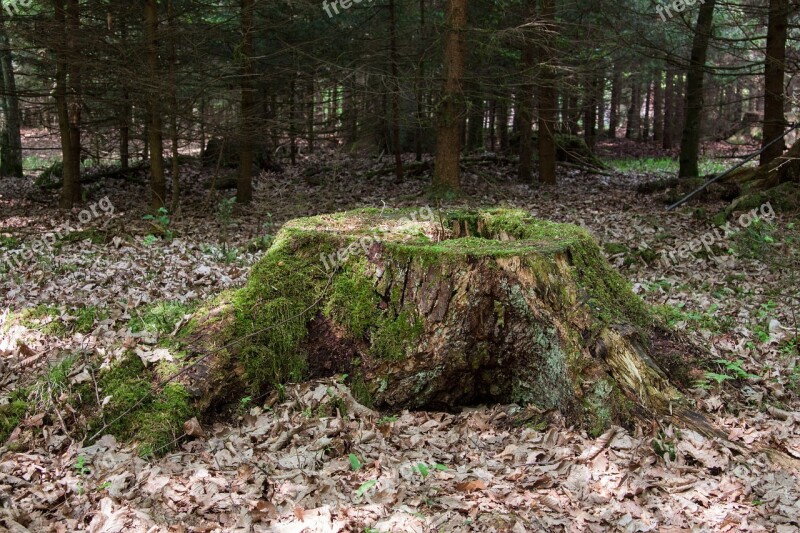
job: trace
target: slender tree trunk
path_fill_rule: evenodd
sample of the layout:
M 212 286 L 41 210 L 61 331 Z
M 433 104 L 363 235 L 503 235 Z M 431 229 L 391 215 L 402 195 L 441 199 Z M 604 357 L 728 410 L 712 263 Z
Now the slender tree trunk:
M 237 184 L 237 202 L 241 204 L 249 204 L 252 200 L 253 143 L 252 123 L 255 116 L 256 110 L 253 57 L 254 49 L 253 31 L 254 27 L 254 0 L 241 0 L 242 51 L 241 112 L 240 121 L 240 133 L 241 137 L 240 150 L 239 174 Z M 309 97 L 313 98 L 313 92 Z
M 674 121 L 675 123 L 675 75 L 674 71 L 671 67 L 667 69 L 665 79 L 664 104 L 664 120 L 662 138 L 662 148 L 667 149 L 672 149 L 674 144 L 674 138 L 673 133 L 675 130 Z
M 420 47 L 418 61 L 418 68 L 415 92 L 417 109 L 416 110 L 415 149 L 416 161 L 422 161 L 424 125 L 426 122 L 424 110 L 424 100 L 425 96 L 423 91 L 425 75 L 425 55 L 426 31 L 426 9 L 425 0 L 419 0 L 420 27 Z
M 17 92 L 12 53 L 10 41 L 5 26 L 5 10 L 0 8 L 0 67 L 2 71 L 3 94 L 2 99 L 2 104 L 5 122 L 0 149 L 0 176 L 12 176 L 23 177 L 21 133 L 21 118 L 19 102 L 19 96 Z
M 177 53 L 176 38 L 177 32 L 174 9 L 173 0 L 167 0 L 167 14 L 169 33 L 169 51 L 168 56 L 169 68 L 168 72 L 169 84 L 170 123 L 171 151 L 171 184 L 172 184 L 170 209 L 172 213 L 177 213 L 180 203 L 180 176 L 178 120 L 177 81 Z
M 641 132 L 641 136 L 640 140 L 646 141 L 649 140 L 650 130 L 650 119 L 651 97 L 651 83 L 652 82 L 648 81 L 645 87 L 646 89 L 645 102 L 643 121 Z
M 787 30 L 789 13 L 789 0 L 769 0 L 769 14 L 766 49 L 765 74 L 764 113 L 762 146 L 766 146 L 769 142 L 783 134 L 786 124 L 784 113 L 785 98 L 784 93 L 784 80 L 786 53 Z M 785 144 L 783 140 L 772 145 L 760 154 L 760 165 L 767 164 L 777 157 L 782 155 L 785 149 Z
M 464 96 L 462 86 L 465 67 L 466 45 L 463 33 L 467 24 L 467 0 L 446 0 L 446 16 L 447 34 L 445 38 L 444 63 L 444 75 L 445 79 L 437 122 L 437 144 L 432 189 L 437 194 L 446 194 L 460 191 L 460 178 L 461 126 L 464 116 Z
M 484 147 L 484 126 L 485 112 L 483 99 L 479 96 L 474 96 L 470 99 L 469 126 L 467 140 L 467 152 L 483 151 Z M 477 90 L 477 87 L 472 87 Z
M 596 134 L 598 137 L 603 135 L 605 128 L 605 92 L 606 80 L 605 73 L 600 73 L 597 79 L 595 95 L 596 109 L 597 115 Z
M 315 94 L 314 73 L 312 72 L 309 77 L 306 90 L 307 94 L 306 107 L 306 121 L 307 141 L 308 153 L 314 153 L 315 149 Z
M 80 16 L 78 0 L 67 0 L 67 24 L 68 28 L 67 41 L 67 48 L 69 52 L 68 85 L 67 89 L 69 106 L 70 139 L 70 149 L 72 153 L 71 163 L 73 175 L 77 177 L 78 182 L 80 182 L 81 163 L 81 127 L 82 105 L 82 86 L 81 55 L 78 49 L 78 37 L 80 33 Z M 73 203 L 80 203 L 82 199 L 81 188 L 72 188 L 73 196 Z
M 526 42 L 523 46 L 520 69 L 524 78 L 519 90 L 517 110 L 519 117 L 519 158 L 518 177 L 521 182 L 528 183 L 532 182 L 533 153 L 532 138 L 533 107 L 534 89 L 534 70 L 535 51 L 534 44 Z M 530 7 L 530 16 L 534 16 L 535 8 L 535 0 L 528 0 Z
M 595 98 L 596 92 L 594 74 L 587 75 L 584 90 L 584 137 L 587 145 L 590 149 L 594 148 L 596 136 L 596 114 L 597 108 Z
M 621 60 L 617 59 L 614 63 L 613 72 L 611 94 L 611 100 L 609 114 L 609 122 L 608 137 L 613 139 L 616 138 L 617 132 L 619 125 L 619 115 L 622 87 L 622 65 Z
M 148 98 L 149 106 L 149 121 L 148 142 L 150 150 L 151 190 L 151 209 L 154 213 L 165 206 L 166 190 L 163 156 L 163 139 L 161 109 L 160 103 L 161 95 L 155 87 L 160 79 L 158 31 L 158 0 L 145 0 L 144 13 L 146 32 L 146 52 L 149 80 L 153 87 L 150 88 Z
M 701 123 L 703 112 L 703 86 L 708 46 L 712 31 L 713 17 L 716 0 L 707 0 L 700 5 L 687 76 L 685 102 L 685 117 L 681 139 L 681 151 L 679 159 L 680 164 L 679 177 L 697 177 L 699 173 L 698 163 L 701 134 Z
M 497 111 L 496 100 L 492 100 L 489 106 L 489 144 L 490 150 L 493 154 L 496 150 L 496 113 Z
M 500 152 L 505 153 L 509 152 L 509 138 L 508 121 L 509 117 L 508 108 L 508 102 L 504 97 L 497 100 L 497 133 Z
M 539 178 L 542 183 L 549 184 L 556 184 L 556 147 L 554 136 L 556 125 L 556 119 L 557 101 L 555 89 L 556 74 L 553 63 L 555 54 L 553 48 L 556 36 L 555 19 L 555 0 L 541 0 L 541 16 L 545 25 L 543 29 L 544 34 L 543 45 L 539 47 L 539 62 L 542 67 L 538 93 L 538 141 L 539 163 Z
M 55 24 L 58 34 L 56 46 L 54 51 L 57 59 L 55 84 L 54 93 L 58 118 L 62 157 L 63 187 L 61 193 L 60 204 L 61 208 L 72 208 L 75 203 L 74 199 L 76 195 L 80 195 L 80 176 L 74 174 L 74 166 L 72 162 L 73 155 L 71 137 L 69 106 L 67 95 L 67 78 L 68 66 L 67 35 L 68 31 L 66 10 L 64 0 L 55 0 Z
M 655 77 L 653 95 L 653 140 L 658 143 L 662 141 L 664 124 L 663 106 L 663 99 L 664 95 L 662 85 L 662 71 L 658 70 Z
M 290 107 L 289 111 L 290 115 L 289 119 L 290 153 L 290 161 L 293 166 L 296 165 L 297 151 L 297 141 L 296 137 L 297 125 L 297 106 L 296 102 L 297 98 L 296 91 L 297 85 L 296 81 L 297 73 L 293 71 L 290 87 Z
M 567 124 L 567 132 L 571 135 L 577 135 L 579 128 L 578 124 L 581 112 L 579 99 L 577 95 L 570 95 L 567 102 L 567 106 L 569 118 Z
M 391 90 L 391 98 L 392 120 L 391 128 L 392 134 L 392 145 L 395 163 L 395 179 L 397 183 L 403 182 L 404 174 L 402 155 L 402 144 L 401 139 L 399 94 L 400 86 L 398 60 L 397 25 L 396 0 L 389 0 L 390 49 L 389 56 L 392 77 Z
M 640 138 L 641 118 L 641 84 L 639 80 L 634 77 L 631 81 L 631 97 L 627 115 L 626 136 L 627 139 L 635 139 Z

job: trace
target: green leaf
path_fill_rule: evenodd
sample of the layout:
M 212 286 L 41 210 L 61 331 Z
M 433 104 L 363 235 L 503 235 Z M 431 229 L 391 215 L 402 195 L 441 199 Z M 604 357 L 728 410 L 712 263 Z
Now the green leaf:
M 363 466 L 361 462 L 355 454 L 349 454 L 348 458 L 353 471 L 357 471 Z
M 377 480 L 373 479 L 365 482 L 358 488 L 356 492 L 356 496 L 360 498 L 368 491 L 377 484 Z
M 447 466 L 442 464 L 436 463 L 433 466 L 434 469 L 441 471 L 445 471 L 445 472 L 449 470 Z
M 421 475 L 425 478 L 430 474 L 430 471 L 428 467 L 423 463 L 418 463 L 417 467 Z

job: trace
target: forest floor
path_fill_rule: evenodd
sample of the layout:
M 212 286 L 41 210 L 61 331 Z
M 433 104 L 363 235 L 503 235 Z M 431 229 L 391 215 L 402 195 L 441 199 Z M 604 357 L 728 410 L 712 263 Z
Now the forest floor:
M 32 386 L 31 409 L 0 452 L 0 525 L 11 531 L 506 531 L 797 531 L 800 526 L 800 479 L 797 472 L 773 465 L 760 448 L 775 448 L 800 460 L 800 369 L 797 365 L 798 267 L 788 259 L 800 239 L 797 214 L 785 213 L 741 227 L 737 218 L 730 222 L 736 233 L 676 262 L 662 262 L 661 255 L 712 231 L 711 217 L 726 204 L 711 198 L 667 214 L 663 193 L 641 194 L 636 187 L 666 176 L 632 170 L 604 177 L 562 168 L 556 188 L 515 183 L 511 167 L 483 163 L 465 168 L 463 205 L 522 207 L 543 218 L 585 226 L 598 238 L 610 261 L 632 282 L 635 291 L 708 352 L 708 361 L 692 370 L 696 386 L 688 392 L 699 409 L 736 443 L 755 452 L 745 457 L 692 431 L 658 424 L 627 430 L 617 427 L 599 438 L 560 424 L 514 426 L 512 406 L 475 406 L 457 414 L 426 412 L 375 413 L 319 418 L 313 413 L 331 390 L 348 393 L 334 378 L 286 387 L 285 400 L 264 407 L 261 397 L 242 403 L 239 415 L 203 429 L 204 436 L 183 439 L 175 452 L 147 461 L 108 435 L 90 446 L 78 440 L 77 414 L 61 401 L 76 384 L 93 379 L 87 370 L 90 359 L 114 360 L 131 349 L 145 359 L 157 351 L 159 338 L 172 333 L 204 298 L 244 283 L 250 267 L 264 252 L 259 240 L 290 218 L 366 206 L 426 206 L 427 175 L 394 184 L 392 175 L 358 177 L 384 165 L 374 160 L 326 153 L 255 181 L 255 203 L 229 217 L 220 212 L 220 196 L 208 196 L 208 172 L 188 165 L 183 177 L 184 206 L 168 221 L 172 239 L 162 239 L 144 216 L 148 194 L 145 186 L 113 179 L 88 186 L 87 205 L 97 205 L 91 216 L 55 210 L 56 196 L 35 189 L 32 178 L 0 180 L 0 277 L 0 404 L 6 403 L 17 387 Z M 13 251 L 39 243 L 47 233 L 57 235 L 28 261 L 7 265 Z M 310 184 L 312 172 L 320 171 L 321 184 Z

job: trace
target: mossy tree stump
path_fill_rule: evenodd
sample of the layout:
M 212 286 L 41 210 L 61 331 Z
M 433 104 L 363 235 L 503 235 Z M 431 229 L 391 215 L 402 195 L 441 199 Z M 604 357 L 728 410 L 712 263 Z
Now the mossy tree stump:
M 567 419 L 598 433 L 611 423 L 626 423 L 635 412 L 665 412 L 682 403 L 682 396 L 656 363 L 664 354 L 662 336 L 649 311 L 616 271 L 608 266 L 590 235 L 579 227 L 538 220 L 521 211 L 506 210 L 433 212 L 426 209 L 395 211 L 365 210 L 294 220 L 285 225 L 243 289 L 224 295 L 196 316 L 184 333 L 191 366 L 180 378 L 201 411 L 220 406 L 245 394 L 260 393 L 288 381 L 345 373 L 357 399 L 376 408 L 444 409 L 483 402 L 517 402 L 560 411 Z

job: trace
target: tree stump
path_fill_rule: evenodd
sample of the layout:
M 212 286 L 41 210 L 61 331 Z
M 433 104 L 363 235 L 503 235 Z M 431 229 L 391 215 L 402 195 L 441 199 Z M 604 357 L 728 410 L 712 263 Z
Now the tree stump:
M 561 412 L 567 420 L 599 434 L 611 424 L 629 422 L 635 415 L 665 413 L 682 406 L 683 397 L 659 364 L 676 376 L 687 347 L 660 328 L 650 311 L 617 272 L 606 263 L 592 237 L 583 228 L 539 220 L 522 211 L 504 210 L 435 212 L 424 207 L 418 210 L 363 210 L 299 219 L 286 224 L 263 259 L 254 267 L 247 287 L 223 295 L 198 313 L 182 334 L 188 354 L 180 380 L 201 411 L 217 408 L 246 394 L 262 393 L 289 381 L 342 374 L 361 403 L 383 409 L 443 409 L 488 402 L 516 403 Z

